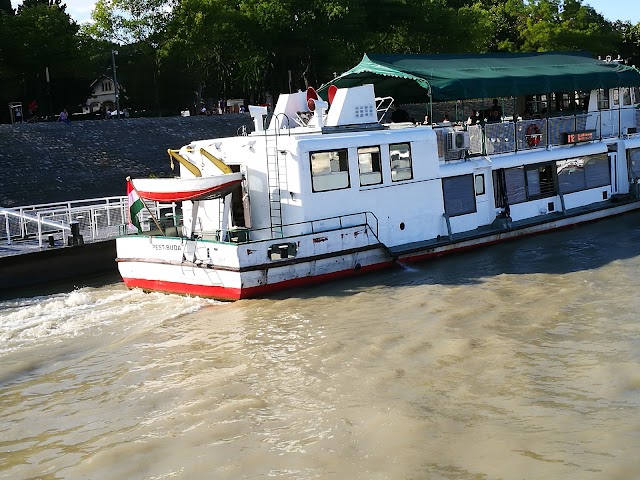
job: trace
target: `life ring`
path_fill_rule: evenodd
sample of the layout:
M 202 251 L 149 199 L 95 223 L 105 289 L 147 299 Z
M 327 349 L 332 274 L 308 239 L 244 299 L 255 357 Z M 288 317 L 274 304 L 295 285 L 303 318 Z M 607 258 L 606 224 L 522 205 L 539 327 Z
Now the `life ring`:
M 541 141 L 541 133 L 539 127 L 534 122 L 527 127 L 526 132 L 526 140 L 529 147 L 531 148 L 535 147 L 539 145 Z

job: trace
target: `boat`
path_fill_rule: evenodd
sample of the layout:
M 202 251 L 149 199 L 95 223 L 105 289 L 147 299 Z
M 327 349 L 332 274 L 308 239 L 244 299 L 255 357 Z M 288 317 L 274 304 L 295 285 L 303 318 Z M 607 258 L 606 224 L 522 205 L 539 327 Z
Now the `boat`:
M 169 154 L 180 163 L 180 176 L 167 185 L 175 192 L 192 191 L 191 184 L 213 177 L 221 186 L 226 175 L 237 175 L 215 198 L 183 198 L 182 215 L 151 220 L 144 209 L 139 212 L 144 228 L 116 238 L 118 270 L 129 288 L 234 300 L 263 296 L 289 288 L 326 281 L 502 242 L 639 210 L 638 179 L 640 172 L 640 87 L 640 72 L 616 59 L 595 59 L 589 53 L 544 52 L 540 53 L 468 55 L 365 55 L 358 65 L 317 89 L 280 95 L 272 113 L 264 106 L 248 107 L 254 123 L 252 132 L 243 131 L 235 137 L 197 140 Z M 386 121 L 394 105 L 423 103 L 431 119 L 442 101 L 465 112 L 478 108 L 480 120 L 467 125 L 458 118 L 444 124 Z M 502 112 L 491 120 L 486 112 L 494 97 Z M 151 193 L 156 187 L 135 179 L 141 189 Z
M 161 202 L 178 202 L 190 200 L 205 200 L 218 198 L 227 194 L 236 186 L 240 184 L 242 180 L 242 173 L 238 172 L 204 177 L 184 178 L 151 178 L 131 180 L 135 187 L 140 197 L 146 200 Z

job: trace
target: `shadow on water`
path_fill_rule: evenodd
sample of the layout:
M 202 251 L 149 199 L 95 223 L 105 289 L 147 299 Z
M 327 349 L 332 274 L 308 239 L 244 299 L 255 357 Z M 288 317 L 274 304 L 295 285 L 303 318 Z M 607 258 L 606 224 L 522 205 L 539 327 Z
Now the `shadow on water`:
M 33 285 L 33 286 L 2 290 L 0 292 L 0 300 L 8 300 L 18 298 L 26 298 L 58 294 L 70 292 L 85 287 L 92 287 L 97 288 L 116 283 L 121 283 L 122 279 L 116 270 L 116 272 L 105 273 L 67 280 Z
M 427 285 L 459 285 L 480 283 L 482 278 L 504 274 L 541 274 L 558 275 L 596 269 L 612 262 L 640 256 L 640 213 L 632 213 L 621 216 L 575 227 L 569 229 L 532 236 L 469 251 L 404 265 L 400 264 L 395 268 L 384 271 L 351 278 L 316 286 L 292 290 L 273 295 L 273 299 L 314 297 L 319 295 L 332 296 L 350 295 L 357 291 L 378 286 Z

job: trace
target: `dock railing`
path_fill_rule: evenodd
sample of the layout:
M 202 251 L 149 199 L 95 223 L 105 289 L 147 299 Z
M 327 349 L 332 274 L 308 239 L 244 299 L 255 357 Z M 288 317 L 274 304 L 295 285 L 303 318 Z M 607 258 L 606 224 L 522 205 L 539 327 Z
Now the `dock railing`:
M 0 239 L 8 244 L 20 241 L 37 241 L 38 247 L 53 246 L 55 242 L 62 240 L 62 245 L 76 244 L 79 239 L 83 243 L 107 240 L 127 233 L 128 215 L 128 201 L 126 196 L 115 196 L 75 201 L 41 204 L 9 208 L 0 208 Z M 158 217 L 161 210 L 172 209 L 175 216 L 176 204 L 155 204 L 148 206 Z

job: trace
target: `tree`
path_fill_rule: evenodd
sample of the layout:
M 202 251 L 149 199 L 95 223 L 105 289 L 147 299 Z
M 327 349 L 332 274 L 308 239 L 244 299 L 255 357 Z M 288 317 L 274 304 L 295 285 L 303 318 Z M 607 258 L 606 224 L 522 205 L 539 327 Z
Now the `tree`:
M 26 103 L 33 99 L 37 99 L 43 110 L 56 110 L 60 107 L 74 108 L 85 100 L 88 88 L 87 80 L 81 75 L 82 71 L 77 38 L 78 26 L 65 11 L 65 6 L 58 1 L 38 1 L 32 0 L 25 2 L 17 8 L 16 15 L 5 19 L 1 42 L 3 46 L 3 62 L 6 66 L 3 75 L 10 86 L 7 93 L 14 100 L 20 100 Z M 45 73 L 48 67 L 50 84 Z M 49 102 L 50 97 L 47 93 L 52 93 L 53 102 Z
M 618 37 L 614 31 L 613 26 L 592 8 L 581 4 L 581 0 L 538 0 L 531 2 L 528 6 L 528 18 L 520 34 L 523 41 L 520 49 L 526 51 L 573 50 L 586 50 L 596 54 L 609 55 L 617 42 Z
M 11 1 L 9 0 L 0 0 L 0 14 L 3 12 L 7 14 L 12 16 L 14 13 L 14 11 L 11 5 Z

